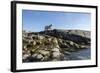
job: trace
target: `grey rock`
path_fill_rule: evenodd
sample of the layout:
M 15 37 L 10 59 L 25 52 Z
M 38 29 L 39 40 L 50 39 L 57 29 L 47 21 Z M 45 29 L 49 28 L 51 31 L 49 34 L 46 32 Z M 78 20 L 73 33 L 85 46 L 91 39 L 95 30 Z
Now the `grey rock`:
M 22 56 L 23 54 L 22 60 L 23 58 L 23 62 L 33 62 L 48 61 L 53 61 L 64 60 L 65 56 L 64 58 L 64 54 L 69 55 L 70 55 L 70 52 L 74 52 L 78 50 L 79 48 L 80 50 L 88 47 L 90 46 L 91 39 L 90 36 L 90 31 L 76 30 L 68 30 L 52 29 L 54 30 L 50 30 L 38 32 L 29 32 L 23 31 L 23 49 L 22 54 L 23 52 Z M 67 61 L 70 58 L 66 58 Z
M 59 52 L 54 52 L 52 53 L 53 57 L 54 58 L 60 58 L 61 53 Z
M 38 52 L 44 55 L 49 55 L 50 52 L 48 51 L 43 50 L 39 50 Z
M 38 54 L 37 57 L 37 59 L 42 59 L 44 57 L 40 54 Z
M 53 48 L 52 51 L 55 52 L 60 52 L 59 49 L 60 48 Z

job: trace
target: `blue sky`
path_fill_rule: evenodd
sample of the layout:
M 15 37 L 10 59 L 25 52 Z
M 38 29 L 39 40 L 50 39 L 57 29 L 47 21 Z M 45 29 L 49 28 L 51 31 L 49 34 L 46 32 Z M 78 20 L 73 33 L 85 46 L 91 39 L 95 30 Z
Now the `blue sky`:
M 52 29 L 62 29 L 66 30 L 68 29 L 72 29 L 75 30 L 73 29 L 85 30 L 89 30 L 90 32 L 91 22 L 91 14 L 89 13 L 84 13 L 70 12 L 62 12 L 48 11 L 42 11 L 28 10 L 23 10 L 22 12 L 22 16 L 23 30 L 36 32 L 41 31 L 43 31 L 45 26 L 50 24 L 54 25 L 52 27 Z

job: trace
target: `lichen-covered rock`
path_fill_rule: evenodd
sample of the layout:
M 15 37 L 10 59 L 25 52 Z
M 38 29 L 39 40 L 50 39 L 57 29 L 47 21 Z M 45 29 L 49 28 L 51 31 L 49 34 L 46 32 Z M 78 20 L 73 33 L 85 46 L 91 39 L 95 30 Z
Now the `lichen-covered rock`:
M 52 58 L 54 62 L 54 59 L 59 60 L 60 60 L 61 53 L 59 49 L 60 48 L 54 48 L 50 51 L 52 51 Z
M 83 31 L 81 34 L 81 32 L 75 31 L 68 31 L 64 32 L 66 31 L 56 30 L 48 30 L 50 31 L 46 31 L 46 34 L 44 31 L 42 32 L 33 33 L 35 32 L 27 33 L 29 32 L 23 32 L 23 43 L 22 56 L 23 62 L 34 62 L 49 61 L 57 61 L 64 60 L 65 56 L 64 58 L 64 54 L 69 55 L 70 55 L 70 52 L 74 52 L 78 50 L 83 49 L 88 47 L 90 43 L 90 39 L 85 35 L 87 34 L 83 35 Z M 78 32 L 78 35 L 74 35 L 77 33 Z M 88 44 L 88 46 L 87 46 L 84 44 Z M 66 60 L 68 59 L 67 57 Z
M 58 44 L 58 42 L 57 38 L 52 38 L 52 43 L 54 44 Z
M 45 55 L 49 55 L 50 52 L 48 51 L 42 50 L 38 50 L 39 53 L 45 56 Z
M 41 40 L 45 38 L 44 36 L 38 35 L 38 39 Z
M 55 52 L 60 52 L 59 49 L 60 48 L 54 48 L 50 51 Z
M 42 59 L 43 58 L 42 54 L 38 54 L 37 57 L 37 59 Z
M 52 55 L 53 58 L 55 58 L 59 59 L 61 54 L 59 53 L 61 52 L 53 52 Z
M 29 54 L 24 54 L 22 57 L 23 60 L 30 56 Z

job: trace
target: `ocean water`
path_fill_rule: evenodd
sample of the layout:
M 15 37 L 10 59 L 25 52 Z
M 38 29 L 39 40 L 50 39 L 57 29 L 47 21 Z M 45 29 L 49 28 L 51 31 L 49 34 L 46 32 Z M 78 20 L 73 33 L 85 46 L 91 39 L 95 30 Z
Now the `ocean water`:
M 69 55 L 67 54 L 66 53 L 64 59 L 67 60 L 86 60 L 91 59 L 91 49 L 85 49 L 75 52 L 71 52 Z

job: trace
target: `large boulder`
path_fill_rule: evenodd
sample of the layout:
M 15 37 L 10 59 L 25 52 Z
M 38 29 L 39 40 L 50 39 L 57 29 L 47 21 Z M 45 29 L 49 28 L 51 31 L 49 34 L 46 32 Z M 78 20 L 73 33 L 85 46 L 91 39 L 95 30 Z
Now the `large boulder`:
M 49 55 L 50 53 L 50 51 L 40 50 L 38 50 L 39 53 L 45 56 L 45 55 Z
M 60 60 L 61 54 L 60 50 L 58 49 L 60 48 L 54 48 L 50 51 L 52 51 L 52 59 L 53 61 Z

